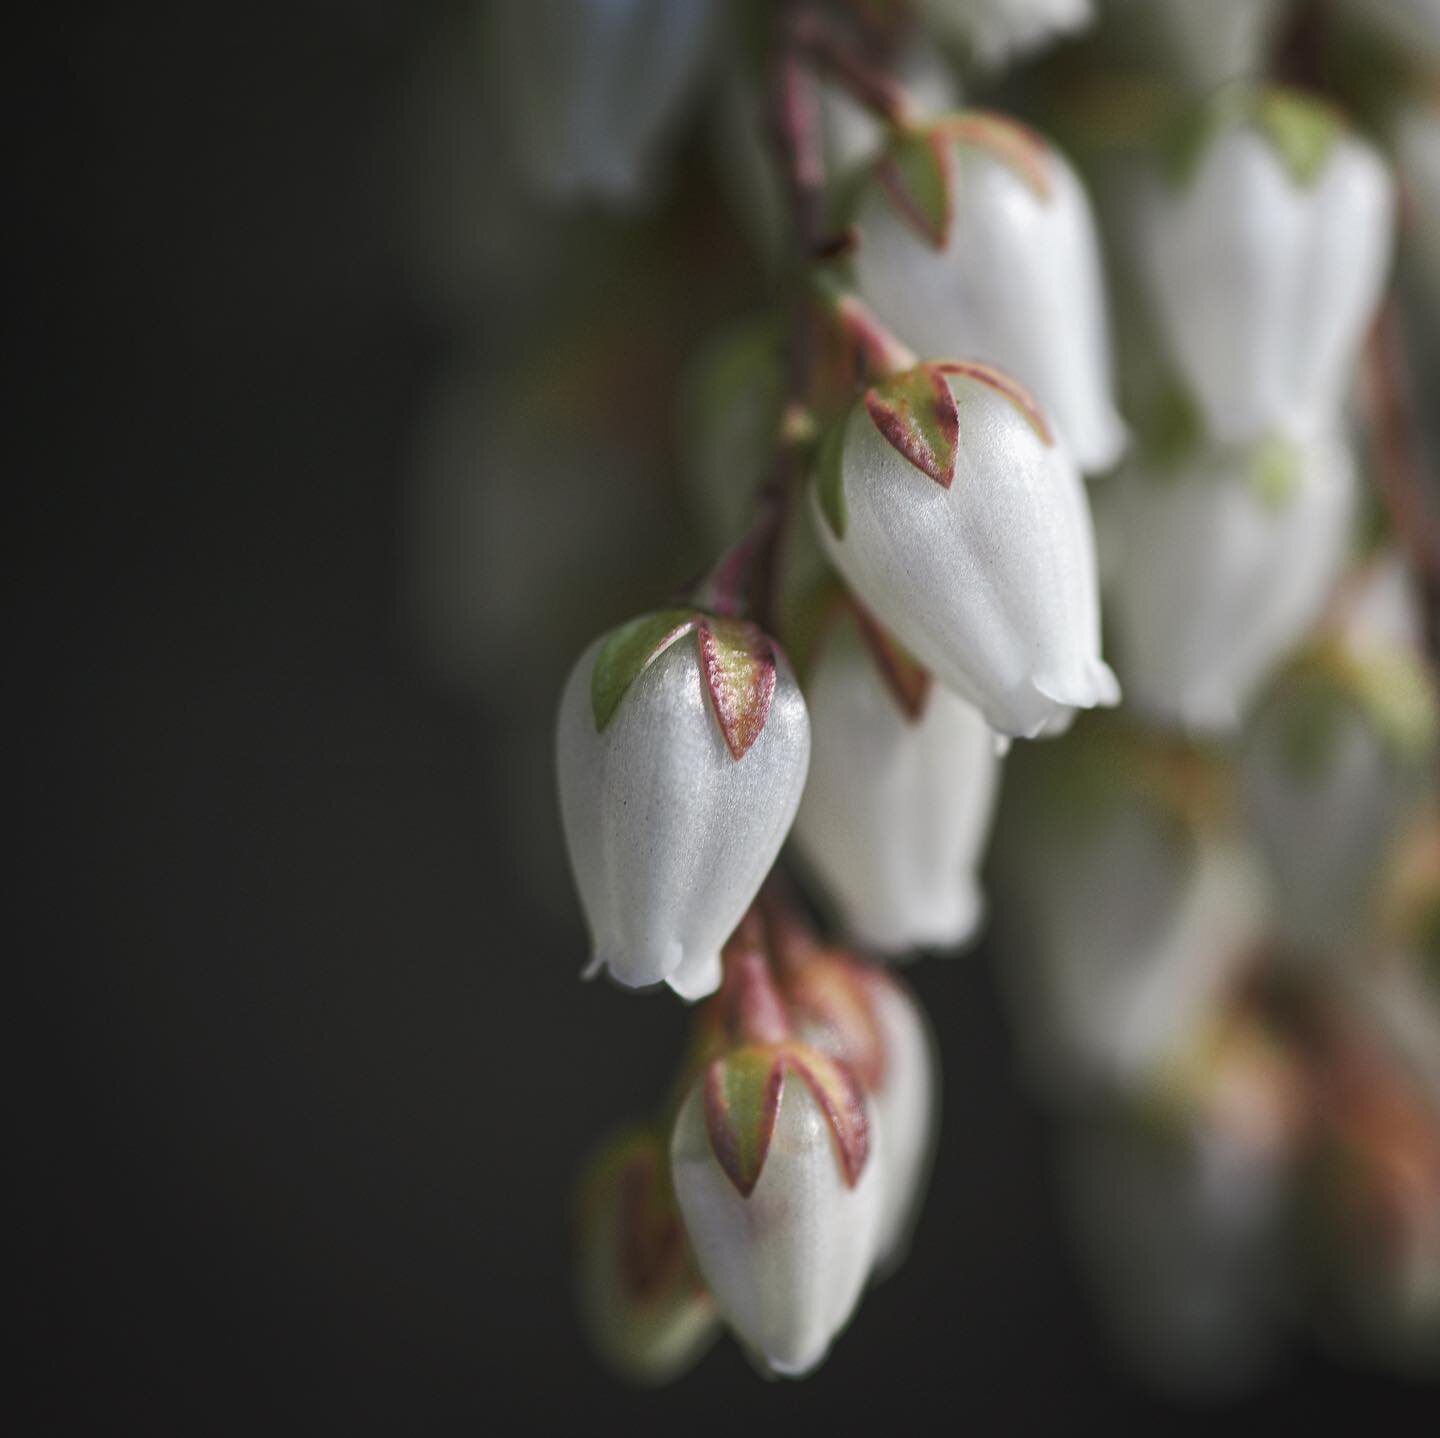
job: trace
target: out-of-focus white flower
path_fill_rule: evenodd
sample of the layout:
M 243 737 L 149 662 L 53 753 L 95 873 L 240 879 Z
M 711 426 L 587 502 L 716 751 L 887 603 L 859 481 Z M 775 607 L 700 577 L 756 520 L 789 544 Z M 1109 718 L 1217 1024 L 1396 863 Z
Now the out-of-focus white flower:
M 1196 732 L 1221 732 L 1237 727 L 1258 688 L 1315 621 L 1344 563 L 1357 490 L 1353 463 L 1342 441 L 1325 437 L 1294 445 L 1273 441 L 1249 451 L 1208 450 L 1182 462 L 1173 472 L 1153 473 L 1141 462 L 1128 467 L 1097 498 L 1097 522 L 1108 530 L 1107 551 L 1116 561 L 1107 601 L 1127 696 L 1146 716 Z
M 1064 1104 L 1149 1083 L 1208 1017 L 1264 934 L 1264 897 L 1253 858 L 1214 817 L 1216 778 L 1192 758 L 1187 764 L 1119 741 L 1107 744 L 1083 734 L 1026 754 L 1002 828 L 998 881 L 1013 900 L 1004 911 L 1013 930 L 1003 971 L 1026 1064 L 1043 1091 Z
M 1083 470 L 1096 473 L 1114 465 L 1125 447 L 1126 431 L 1113 402 L 1112 363 L 1099 244 L 1088 199 L 1069 163 L 1037 134 L 1001 116 L 972 111 L 940 120 L 926 136 L 901 138 L 860 190 L 854 218 L 865 240 L 853 258 L 858 291 L 891 329 L 921 354 L 974 356 L 1007 371 L 1029 389 Z
M 706 59 L 716 14 L 713 0 L 496 0 L 489 35 L 498 81 L 505 88 L 514 141 L 526 179 L 539 193 L 558 200 L 594 198 L 617 204 L 632 204 L 646 196 L 657 160 Z
M 639 1384 L 660 1384 L 675 1378 L 694 1363 L 719 1332 L 718 1316 L 692 1257 L 671 1189 L 668 1152 L 661 1136 L 649 1130 L 637 1130 L 610 1144 L 598 1157 L 582 1182 L 578 1218 L 578 1299 L 588 1335 L 603 1359 L 621 1375 Z
M 680 1108 L 671 1148 L 675 1190 L 693 1250 L 722 1315 L 757 1358 L 774 1373 L 797 1378 L 818 1367 L 858 1300 L 875 1259 L 886 1195 L 881 1134 L 870 1106 L 849 1069 L 801 1042 L 789 1040 L 776 1044 L 750 1044 L 711 1061 Z
M 1357 943 L 1372 915 L 1369 903 L 1403 816 L 1419 802 L 1438 731 L 1435 695 L 1415 639 L 1420 621 L 1402 561 L 1393 558 L 1375 566 L 1344 604 L 1344 618 L 1274 687 L 1247 733 L 1241 758 L 1242 792 L 1248 821 L 1269 866 L 1277 901 L 1277 917 L 1288 940 L 1311 952 L 1335 952 Z
M 781 847 L 799 802 L 809 759 L 809 724 L 804 702 L 787 662 L 754 627 L 677 610 L 644 616 L 593 642 L 572 671 L 561 700 L 557 737 L 557 761 L 563 825 L 571 864 L 594 944 L 590 973 L 606 967 L 619 982 L 635 987 L 665 982 L 684 998 L 704 996 L 720 983 L 720 949 L 748 907 Z
M 823 641 L 806 685 L 812 728 L 811 766 L 793 834 L 802 856 L 824 884 L 851 935 L 864 946 L 890 956 L 920 947 L 953 948 L 972 936 L 984 912 L 977 874 L 993 813 L 1000 767 L 993 734 L 976 709 L 942 687 L 926 684 L 916 699 L 918 712 L 907 713 L 860 635 L 858 619 L 842 618 Z
M 1322 103 L 1282 91 L 1232 92 L 1204 111 L 1188 144 L 1179 147 L 1172 177 L 1155 176 L 1137 207 L 1142 270 L 1167 348 L 1202 412 L 1210 437 L 1221 444 L 1251 444 L 1277 432 L 1303 437 L 1333 425 L 1350 384 L 1362 339 L 1383 291 L 1392 245 L 1394 186 L 1383 160 Z
M 1081 1130 L 1071 1147 L 1069 1175 L 1073 1208 L 1083 1255 L 1119 1343 L 1152 1382 L 1188 1395 L 1212 1397 L 1248 1388 L 1270 1369 L 1280 1350 L 1288 1282 L 1284 1237 L 1289 1170 L 1302 1122 L 1302 1098 L 1292 1064 L 1250 1035 L 1225 1036 L 1216 1052 L 1199 1055 L 1200 1071 L 1188 1075 L 1189 1091 L 1171 1095 L 1168 1128 L 1145 1127 L 1113 1118 Z
M 938 33 L 965 47 L 984 68 L 995 69 L 1030 54 L 1058 39 L 1084 29 L 1094 20 L 1091 0 L 923 0 L 925 17 Z
M 923 365 L 872 388 L 826 447 L 813 490 L 818 531 L 831 558 L 862 602 L 938 680 L 972 703 L 1001 735 L 1033 736 L 1065 725 L 1073 709 L 1117 702 L 1119 687 L 1099 654 L 1099 610 L 1093 530 L 1083 483 L 1063 445 L 1056 443 L 1033 401 L 1010 379 L 982 364 Z
M 1285 10 L 1285 0 L 1170 0 L 1105 0 L 1105 24 L 1108 33 L 1121 32 L 1128 53 L 1136 47 L 1151 64 L 1160 61 L 1167 75 L 1176 76 L 1192 94 L 1203 94 L 1226 82 L 1263 73 L 1266 49 Z
M 1419 60 L 1440 61 L 1440 0 L 1341 0 L 1342 6 L 1355 21 L 1387 37 L 1406 52 L 1418 52 Z

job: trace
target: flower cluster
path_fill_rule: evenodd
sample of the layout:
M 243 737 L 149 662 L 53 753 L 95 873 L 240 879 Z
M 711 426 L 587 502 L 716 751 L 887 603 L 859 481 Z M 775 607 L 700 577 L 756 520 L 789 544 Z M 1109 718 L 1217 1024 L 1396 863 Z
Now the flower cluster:
M 1440 341 L 1440 7 L 1427 0 L 1288 6 L 1275 0 L 786 0 L 745 23 L 711 0 L 606 0 L 579 7 L 501 0 L 493 29 L 518 171 L 541 194 L 635 208 L 655 193 L 686 116 L 709 110 L 717 186 L 736 207 L 776 301 L 714 337 L 681 385 L 679 457 L 698 525 L 720 554 L 702 578 L 591 639 L 562 688 L 554 750 L 565 845 L 590 944 L 586 968 L 630 989 L 665 988 L 693 1007 L 690 1051 L 669 1103 L 607 1147 L 584 1183 L 578 1218 L 582 1308 L 600 1354 L 635 1382 L 676 1378 L 726 1326 L 764 1372 L 799 1377 L 821 1364 L 872 1278 L 898 1263 L 921 1201 L 935 1132 L 937 1056 L 916 998 L 882 964 L 972 944 L 993 912 L 993 951 L 1026 1071 L 1062 1120 L 1076 1236 L 1121 1341 L 1159 1381 L 1190 1388 L 1238 1383 L 1264 1370 L 1306 1292 L 1323 1324 L 1388 1362 L 1427 1362 L 1440 1317 L 1440 1000 L 1433 966 L 1440 893 L 1435 666 L 1440 657 L 1440 521 L 1425 473 L 1426 390 L 1410 373 Z M 631 409 L 653 431 L 652 385 Z

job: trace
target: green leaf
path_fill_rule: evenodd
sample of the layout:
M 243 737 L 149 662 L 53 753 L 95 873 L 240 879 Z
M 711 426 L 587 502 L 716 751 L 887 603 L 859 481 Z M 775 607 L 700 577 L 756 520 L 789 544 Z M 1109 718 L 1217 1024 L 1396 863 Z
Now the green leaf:
M 921 237 L 936 249 L 943 250 L 948 240 L 953 215 L 954 161 L 949 137 L 940 129 L 933 128 L 920 132 L 901 132 L 894 136 L 876 171 L 876 177 L 901 215 Z
M 947 379 L 937 366 L 922 365 L 887 379 L 867 390 L 863 401 L 872 420 L 889 443 L 913 465 L 944 488 L 949 488 L 954 478 L 959 432 L 958 410 Z
M 769 715 L 776 682 L 775 656 L 771 641 L 754 623 L 728 618 L 704 618 L 698 626 L 698 643 L 701 665 L 715 713 L 733 758 L 741 761 L 760 734 Z
M 699 616 L 692 610 L 676 608 L 646 614 L 621 625 L 610 633 L 597 656 L 591 680 L 592 707 L 597 731 L 603 731 L 613 717 L 623 697 L 639 674 L 674 642 L 693 628 Z
M 837 539 L 843 539 L 848 523 L 848 508 L 845 500 L 842 459 L 845 433 L 849 412 L 828 429 L 822 441 L 815 464 L 816 493 L 821 510 Z
M 712 1062 L 704 1077 L 704 1105 L 708 1136 L 718 1163 L 742 1196 L 748 1197 L 758 1181 L 773 1137 L 785 1071 L 779 1054 L 773 1046 L 755 1045 L 740 1048 Z
M 1274 88 L 1263 92 L 1256 100 L 1253 121 L 1270 142 L 1296 183 L 1303 188 L 1313 187 L 1325 172 L 1336 144 L 1347 129 L 1343 115 L 1332 105 L 1320 99 L 1290 89 Z

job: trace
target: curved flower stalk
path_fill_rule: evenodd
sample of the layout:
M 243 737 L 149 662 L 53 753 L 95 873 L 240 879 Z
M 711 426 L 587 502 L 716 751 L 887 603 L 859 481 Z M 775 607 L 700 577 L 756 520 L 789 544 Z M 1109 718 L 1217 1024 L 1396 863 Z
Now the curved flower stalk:
M 903 340 L 923 355 L 975 355 L 1011 374 L 1031 391 L 1080 467 L 1089 474 L 1110 469 L 1126 447 L 1126 430 L 1114 406 L 1111 350 L 1100 250 L 1089 200 L 1069 163 L 1040 136 L 1004 116 L 975 111 L 951 115 L 921 130 L 900 133 L 859 192 L 853 217 L 865 239 L 853 259 L 858 292 Z
M 760 86 L 744 73 L 736 73 L 726 84 L 716 125 L 715 144 L 721 179 L 726 184 L 745 229 L 769 268 L 776 268 L 785 257 L 788 225 L 785 194 L 774 160 L 772 143 L 760 118 Z M 886 141 L 884 124 L 835 82 L 816 77 L 816 125 L 826 173 L 833 189 L 843 188 L 854 172 L 874 161 Z M 917 28 L 902 43 L 890 67 L 918 113 L 929 115 L 946 112 L 959 104 L 959 87 L 951 68 L 932 41 Z
M 1106 550 L 1115 559 L 1106 601 L 1128 698 L 1147 717 L 1197 733 L 1225 732 L 1238 726 L 1258 689 L 1315 622 L 1344 564 L 1356 501 L 1356 479 L 1350 455 L 1339 439 L 1318 438 L 1298 445 L 1274 441 L 1248 451 L 1208 450 L 1182 462 L 1174 473 L 1154 473 L 1138 462 L 1116 477 L 1097 500 L 1097 520 L 1108 531 Z
M 626 206 L 645 198 L 660 154 L 702 70 L 716 21 L 714 0 L 541 0 L 496 0 L 489 37 L 494 46 L 497 78 L 507 89 L 517 155 L 529 184 L 556 201 L 591 198 Z
M 1377 310 L 1390 262 L 1395 195 L 1384 161 L 1326 105 L 1289 91 L 1226 91 L 1198 115 L 1173 153 L 1170 177 L 1155 176 L 1137 206 L 1141 266 L 1166 346 L 1203 415 L 1207 432 L 1218 443 L 1247 445 L 1278 433 L 1300 438 L 1330 427 L 1340 412 L 1366 330 Z
M 1246 815 L 1271 874 L 1282 933 L 1292 944 L 1320 954 L 1359 945 L 1372 914 L 1376 885 L 1403 818 L 1417 806 L 1434 766 L 1434 747 L 1440 728 L 1435 695 L 1415 639 L 1419 623 L 1402 564 L 1393 560 L 1376 567 L 1347 605 L 1347 619 L 1321 638 L 1270 694 L 1245 737 L 1240 770 Z
M 791 1036 L 789 1023 L 766 974 L 763 954 L 737 955 L 736 964 L 745 966 L 740 1001 L 748 1010 L 743 1041 L 708 1061 L 682 1103 L 670 1147 L 675 1190 L 693 1250 L 723 1317 L 762 1365 L 781 1376 L 800 1377 L 818 1367 L 858 1300 L 874 1262 L 885 1198 L 880 1132 L 869 1102 L 850 1068 Z
M 620 1375 L 640 1385 L 662 1384 L 679 1376 L 697 1361 L 719 1333 L 718 1316 L 691 1255 L 670 1185 L 668 1151 L 663 1137 L 650 1129 L 637 1129 L 611 1142 L 590 1167 L 581 1187 L 578 1221 L 578 1300 L 589 1338 L 604 1361 Z
M 811 663 L 806 685 L 812 728 L 812 763 L 792 836 L 800 854 L 825 887 L 849 934 L 865 947 L 885 955 L 899 955 L 918 947 L 952 949 L 974 935 L 985 909 L 977 875 L 994 810 L 1001 764 L 993 734 L 977 710 L 909 665 L 868 618 L 853 613 L 836 619 Z M 899 692 L 882 665 L 912 681 Z
M 594 946 L 589 974 L 605 968 L 620 982 L 633 988 L 664 982 L 686 999 L 702 997 L 720 984 L 720 947 L 743 915 L 777 855 L 799 803 L 809 759 L 809 724 L 803 699 L 786 659 L 754 625 L 682 609 L 642 616 L 594 642 L 576 663 L 561 699 L 557 737 L 557 763 L 565 841 Z
M 967 49 L 981 67 L 994 70 L 1037 51 L 1058 40 L 1087 28 L 1094 20 L 1091 0 L 922 0 L 923 15 L 938 33 Z
M 918 366 L 873 386 L 823 451 L 813 492 L 818 532 L 834 564 L 869 610 L 938 680 L 978 708 L 992 728 L 1004 735 L 1033 737 L 1066 726 L 1074 709 L 1117 702 L 1120 688 L 1099 653 L 1099 610 L 1093 530 L 1081 478 L 1034 403 L 1012 379 L 983 364 L 955 362 Z
M 844 1063 L 860 1082 L 871 1101 L 885 1141 L 881 1157 L 884 1194 L 876 1251 L 878 1269 L 891 1272 L 902 1260 L 924 1197 L 938 1127 L 939 1055 L 929 1023 L 914 994 L 883 966 L 863 962 L 844 950 L 825 947 L 782 905 L 767 904 L 768 933 L 780 989 L 799 1038 L 829 1056 Z
M 1253 861 L 1226 821 L 1223 776 L 1195 754 L 1168 753 L 1131 737 L 1078 734 L 1018 757 L 1006 789 L 1014 793 L 998 844 L 999 882 L 1014 901 L 1006 907 L 1013 930 L 1003 971 L 1023 1053 L 1041 1091 L 1064 1103 L 1145 1087 L 1221 1002 L 1264 938 L 1265 898 Z

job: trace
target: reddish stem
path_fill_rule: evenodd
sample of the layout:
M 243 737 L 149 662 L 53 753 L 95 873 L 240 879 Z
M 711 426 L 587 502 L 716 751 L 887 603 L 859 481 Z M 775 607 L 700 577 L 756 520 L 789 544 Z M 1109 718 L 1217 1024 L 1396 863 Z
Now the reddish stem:
M 791 1024 L 773 979 L 766 951 L 764 926 L 753 909 L 727 944 L 723 954 L 724 972 L 723 988 L 726 1024 L 733 1038 L 744 1043 L 772 1044 L 783 1042 L 792 1036 Z
M 885 122 L 903 128 L 912 127 L 918 118 L 914 107 L 904 88 L 885 70 L 872 64 L 867 55 L 847 37 L 838 32 L 823 14 L 809 10 L 796 10 L 787 23 L 793 45 L 817 68 L 843 86 L 851 96 Z

